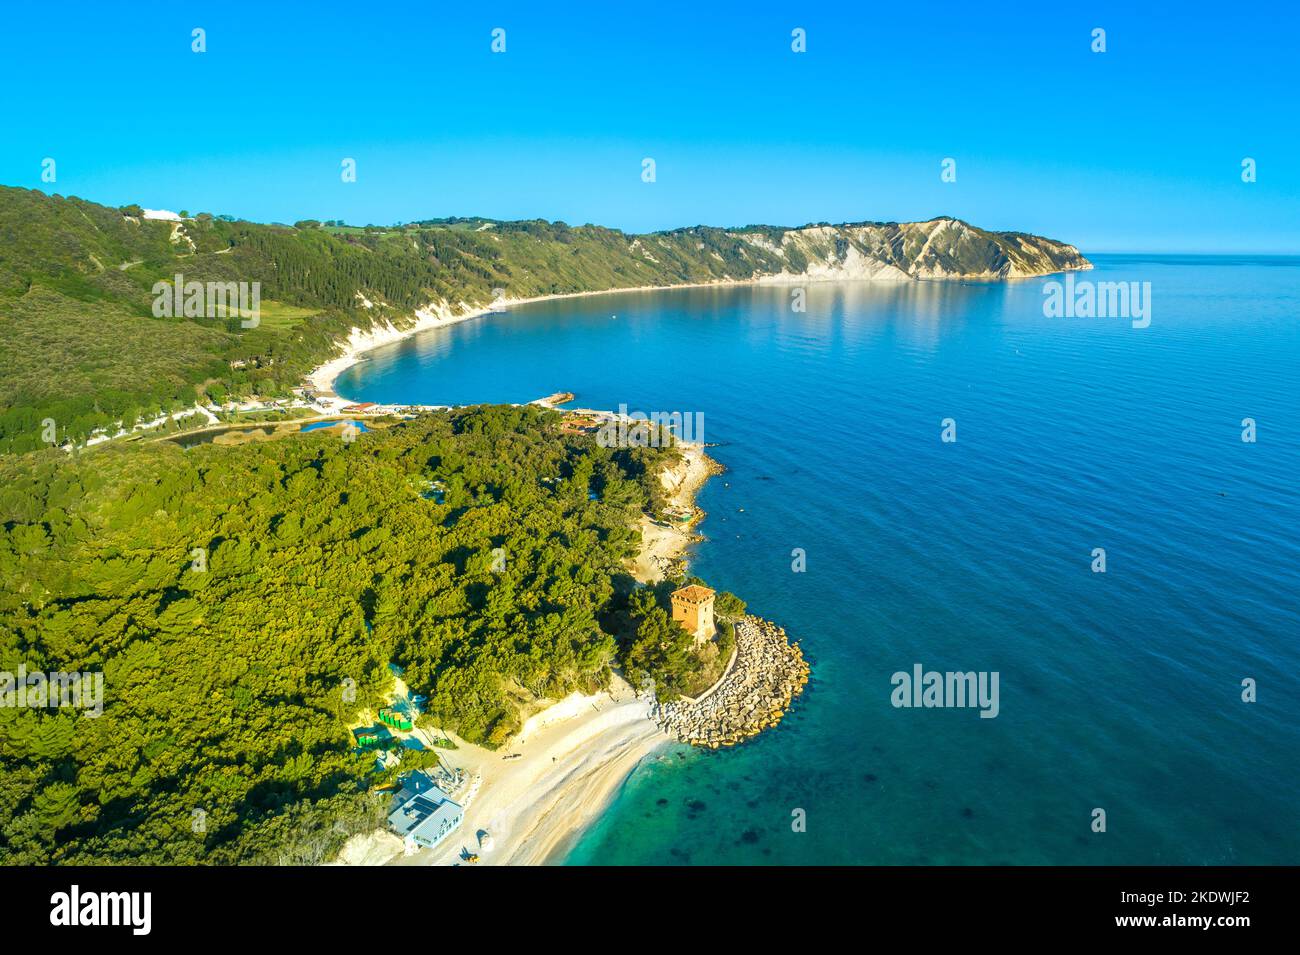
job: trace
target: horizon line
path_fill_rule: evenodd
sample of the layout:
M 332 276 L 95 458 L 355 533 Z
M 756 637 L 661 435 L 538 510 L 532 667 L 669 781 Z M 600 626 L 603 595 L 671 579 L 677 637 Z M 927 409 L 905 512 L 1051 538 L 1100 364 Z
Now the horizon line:
M 761 222 L 750 222 L 743 225 L 713 225 L 703 222 L 641 232 L 591 221 L 575 224 L 563 218 L 550 219 L 540 216 L 512 219 L 481 215 L 466 215 L 456 214 L 398 221 L 386 224 L 373 223 L 355 224 L 339 219 L 320 219 L 305 217 L 297 221 L 335 222 L 341 228 L 379 228 L 394 229 L 418 223 L 445 223 L 453 221 L 479 221 L 506 224 L 537 222 L 574 228 L 595 227 L 633 236 L 663 234 L 703 228 L 730 232 L 753 228 L 768 228 L 792 231 L 823 226 L 845 227 L 850 226 L 919 224 L 946 219 L 963 223 L 981 231 L 997 234 L 1027 234 L 1077 248 L 1082 255 L 1148 255 L 1220 257 L 1245 256 L 1300 257 L 1300 248 L 1292 250 L 1266 250 L 1248 249 L 1227 251 L 1223 250 L 1144 249 L 1107 247 L 1088 250 L 1074 242 L 1020 229 L 998 229 L 986 228 L 961 217 L 944 213 L 925 218 L 897 219 L 816 220 L 793 226 Z M 125 205 L 144 205 L 137 201 L 116 205 L 78 195 L 47 191 L 39 186 L 0 184 L 4 187 L 37 192 L 51 198 L 74 199 L 120 210 Z M 259 225 L 298 228 L 294 223 L 251 218 L 225 213 L 205 213 L 216 218 L 226 216 L 233 221 L 243 221 Z M 165 208 L 150 208 L 150 211 L 181 213 Z M 195 218 L 203 213 L 191 213 L 187 218 Z

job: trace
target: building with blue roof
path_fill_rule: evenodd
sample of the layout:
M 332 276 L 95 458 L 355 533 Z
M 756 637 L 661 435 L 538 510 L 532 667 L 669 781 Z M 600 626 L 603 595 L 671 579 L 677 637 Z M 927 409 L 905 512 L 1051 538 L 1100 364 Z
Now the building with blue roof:
M 424 772 L 414 772 L 403 781 L 402 788 L 395 794 L 393 807 L 388 816 L 389 827 L 405 841 L 407 853 L 423 848 L 435 847 L 460 825 L 463 815 L 463 807 L 448 797 Z

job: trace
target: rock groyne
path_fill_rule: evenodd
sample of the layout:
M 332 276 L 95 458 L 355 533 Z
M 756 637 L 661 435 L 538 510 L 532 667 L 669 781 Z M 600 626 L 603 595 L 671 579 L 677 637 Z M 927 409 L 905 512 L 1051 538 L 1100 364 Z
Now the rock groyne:
M 684 699 L 655 705 L 651 717 L 667 732 L 682 742 L 713 749 L 734 745 L 778 723 L 807 682 L 810 669 L 797 643 L 790 642 L 783 628 L 755 616 L 744 616 L 735 623 L 736 654 L 730 668 L 714 687 L 696 700 Z

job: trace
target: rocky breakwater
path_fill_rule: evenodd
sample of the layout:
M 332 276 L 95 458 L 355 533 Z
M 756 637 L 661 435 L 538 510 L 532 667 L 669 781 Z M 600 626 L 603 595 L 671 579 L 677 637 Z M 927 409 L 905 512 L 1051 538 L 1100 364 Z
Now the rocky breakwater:
M 734 745 L 778 723 L 807 682 L 810 670 L 797 643 L 791 643 L 782 627 L 757 617 L 747 615 L 735 623 L 736 652 L 729 668 L 714 686 L 696 699 L 685 698 L 656 705 L 652 710 L 652 717 L 666 732 L 685 743 L 714 749 Z

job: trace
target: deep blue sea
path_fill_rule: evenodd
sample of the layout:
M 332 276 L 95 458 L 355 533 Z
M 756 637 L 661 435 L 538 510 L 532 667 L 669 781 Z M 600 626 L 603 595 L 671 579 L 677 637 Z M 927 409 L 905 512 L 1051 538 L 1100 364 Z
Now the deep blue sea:
M 792 311 L 789 288 L 745 287 L 622 294 L 540 303 L 430 333 L 374 352 L 336 384 L 351 399 L 429 403 L 522 402 L 560 391 L 576 392 L 578 406 L 704 413 L 704 437 L 728 473 L 711 480 L 698 501 L 708 513 L 692 569 L 798 637 L 813 666 L 811 684 L 781 726 L 732 751 L 669 749 L 641 764 L 607 814 L 570 852 L 569 863 L 1162 864 L 1300 864 L 1300 258 L 1103 256 L 1077 280 L 1151 282 L 1151 326 L 1138 330 L 1125 318 L 1045 318 L 1042 279 L 1007 283 L 810 284 L 806 312 Z M 928 670 L 999 672 L 1000 715 L 982 720 L 974 708 L 894 708 L 891 675 L 917 664 Z M 1106 573 L 1092 572 L 1094 548 L 1106 549 Z M 1255 419 L 1258 440 L 1243 442 L 1243 418 Z M 945 418 L 956 421 L 956 442 L 940 441 Z M 806 551 L 806 572 L 792 571 L 793 549 Z M 1245 679 L 1256 681 L 1257 702 L 1242 701 Z M 1092 831 L 1097 808 L 1106 811 L 1106 832 Z M 806 815 L 806 832 L 792 831 L 795 809 Z

